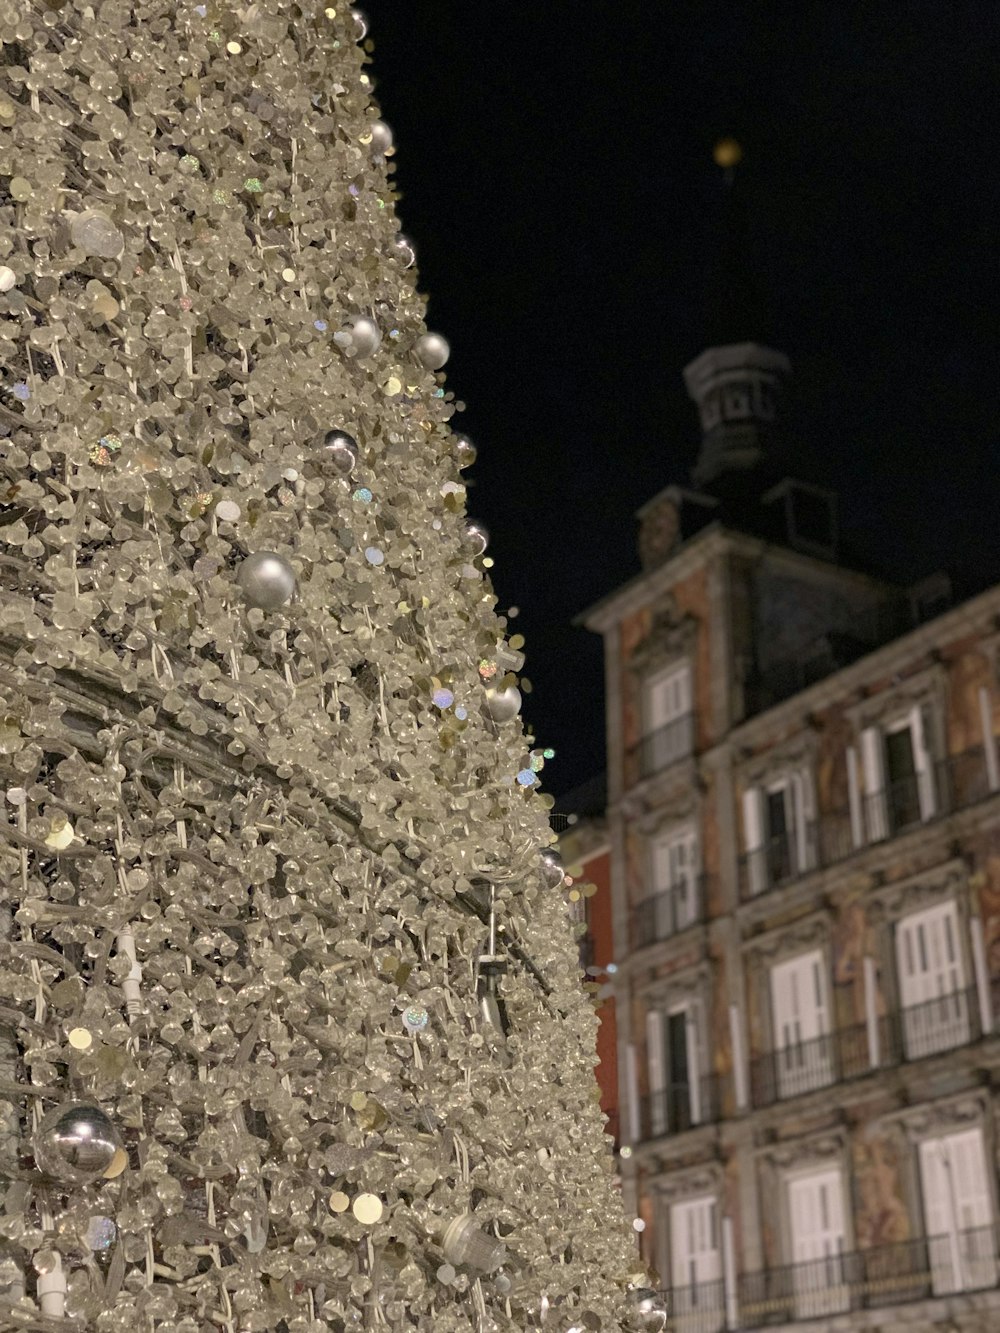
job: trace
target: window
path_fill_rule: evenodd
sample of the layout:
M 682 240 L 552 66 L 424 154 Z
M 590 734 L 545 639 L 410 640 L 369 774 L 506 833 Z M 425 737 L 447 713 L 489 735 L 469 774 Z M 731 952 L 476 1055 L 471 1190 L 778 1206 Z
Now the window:
M 811 775 L 804 769 L 785 774 L 762 786 L 750 787 L 743 795 L 745 854 L 745 886 L 751 895 L 805 872 L 815 866 L 815 818 Z
M 715 1333 L 723 1327 L 725 1306 L 722 1277 L 722 1265 L 717 1202 L 713 1196 L 704 1196 L 673 1204 L 669 1211 L 671 1307 L 675 1327 L 688 1333 Z
M 643 777 L 657 772 L 691 753 L 693 742 L 691 687 L 691 675 L 689 665 L 685 664 L 660 673 L 649 680 L 645 688 L 643 728 L 642 767 Z
M 651 1137 L 658 1137 L 666 1133 L 683 1131 L 708 1119 L 710 1110 L 707 1080 L 702 1076 L 703 1063 L 701 1058 L 698 1003 L 690 1000 L 675 1004 L 668 1009 L 652 1009 L 647 1012 L 647 1049 L 649 1096 L 649 1129 Z
M 993 1286 L 997 1281 L 996 1241 L 993 1224 L 993 1207 L 989 1184 L 992 1171 L 988 1171 L 981 1129 L 974 1128 L 921 1142 L 919 1152 L 920 1172 L 933 1291 L 939 1293 Z
M 788 1213 L 793 1263 L 793 1287 L 796 1319 L 813 1318 L 838 1312 L 848 1308 L 849 1294 L 845 1279 L 843 1256 L 845 1250 L 844 1193 L 840 1169 L 830 1167 L 793 1176 L 787 1183 Z
M 884 728 L 870 727 L 861 733 L 861 752 L 864 780 L 864 823 L 869 841 L 879 841 L 897 832 L 928 820 L 936 814 L 936 796 L 933 767 L 927 742 L 923 710 L 918 705 L 890 726 Z
M 779 1097 L 794 1096 L 832 1083 L 834 1075 L 825 970 L 822 950 L 815 950 L 774 966 L 770 974 L 777 1091 Z
M 700 912 L 697 875 L 697 836 L 694 828 L 673 829 L 656 837 L 650 845 L 649 890 L 640 912 L 639 944 L 662 939 L 687 928 L 698 920 Z
M 958 919 L 955 902 L 946 902 L 900 919 L 896 928 L 896 950 L 905 1051 L 908 1060 L 966 1043 L 971 1037 L 970 992 L 967 986 L 963 959 L 959 944 Z

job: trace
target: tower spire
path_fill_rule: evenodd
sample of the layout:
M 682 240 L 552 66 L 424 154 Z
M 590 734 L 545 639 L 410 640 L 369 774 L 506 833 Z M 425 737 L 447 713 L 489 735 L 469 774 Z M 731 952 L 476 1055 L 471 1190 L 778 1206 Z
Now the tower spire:
M 754 270 L 745 195 L 737 170 L 744 154 L 738 141 L 727 137 L 716 144 L 713 156 L 722 173 L 722 191 L 706 304 L 706 349 L 683 370 L 688 392 L 699 408 L 703 440 L 692 476 L 694 484 L 715 490 L 726 486 L 726 478 L 754 470 L 764 461 L 766 444 L 774 432 L 780 390 L 791 369 L 786 355 L 767 345 L 769 321 Z

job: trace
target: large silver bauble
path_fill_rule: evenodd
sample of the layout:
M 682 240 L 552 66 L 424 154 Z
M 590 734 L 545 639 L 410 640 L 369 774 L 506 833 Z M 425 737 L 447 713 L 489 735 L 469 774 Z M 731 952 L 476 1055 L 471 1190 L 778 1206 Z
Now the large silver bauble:
M 543 880 L 548 888 L 556 888 L 563 883 L 565 875 L 564 869 L 556 854 L 551 851 L 545 851 L 541 857 L 541 872 Z
M 357 8 L 352 8 L 350 12 L 354 25 L 354 35 L 356 41 L 362 41 L 367 35 L 369 30 L 369 26 L 367 17 L 363 11 Z
M 494 721 L 501 724 L 512 720 L 518 716 L 522 702 L 522 696 L 516 686 L 509 686 L 501 690 L 490 688 L 486 689 L 486 704 L 488 712 Z
M 364 315 L 357 315 L 348 320 L 334 340 L 344 347 L 345 354 L 358 360 L 364 360 L 374 354 L 381 342 L 380 330 L 374 320 Z
M 463 469 L 475 462 L 477 454 L 475 445 L 467 435 L 457 434 L 454 438 L 455 453 L 459 468 Z
M 464 536 L 467 547 L 477 555 L 483 554 L 487 548 L 489 541 L 489 531 L 480 520 L 470 519 L 466 523 Z
M 296 581 L 294 570 L 286 558 L 274 552 L 262 551 L 250 555 L 240 564 L 236 577 L 245 599 L 250 606 L 265 610 L 272 610 L 286 604 L 295 593 Z
M 348 476 L 354 471 L 358 457 L 358 448 L 357 441 L 345 431 L 338 429 L 328 431 L 324 439 L 324 447 L 327 458 L 341 475 Z
M 389 253 L 394 258 L 405 268 L 411 268 L 417 259 L 412 241 L 400 232 L 389 245 Z
M 422 335 L 417 340 L 414 346 L 414 352 L 417 358 L 425 368 L 434 371 L 441 369 L 449 359 L 450 347 L 445 338 L 439 334 L 431 332 Z
M 383 156 L 393 147 L 393 133 L 388 124 L 381 120 L 375 120 L 370 127 L 370 131 L 372 138 L 372 151 Z
M 64 1184 L 87 1184 L 102 1178 L 112 1167 L 123 1146 L 121 1136 L 115 1124 L 105 1112 L 92 1103 L 75 1103 L 61 1106 L 49 1112 L 40 1123 L 33 1137 L 33 1147 L 36 1164 L 42 1171 Z

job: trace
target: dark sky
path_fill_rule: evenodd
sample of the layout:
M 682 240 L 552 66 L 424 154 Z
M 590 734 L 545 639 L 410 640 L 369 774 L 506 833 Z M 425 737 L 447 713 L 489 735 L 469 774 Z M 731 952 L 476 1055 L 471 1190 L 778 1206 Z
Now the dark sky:
M 469 407 L 454 423 L 478 444 L 469 509 L 489 525 L 500 606 L 518 605 L 534 691 L 525 711 L 540 741 L 558 750 L 545 784 L 559 795 L 604 766 L 600 640 L 570 624 L 575 614 L 636 572 L 634 510 L 662 486 L 686 478 L 698 446 L 696 419 L 680 370 L 703 346 L 706 276 L 722 181 L 710 150 L 721 135 L 734 134 L 745 148 L 739 179 L 751 214 L 751 260 L 770 301 L 775 343 L 792 359 L 795 389 L 789 417 L 802 475 L 838 488 L 843 526 L 866 558 L 907 581 L 939 568 L 1000 575 L 996 508 L 1000 493 L 1000 114 L 1000 4 L 995 0 L 606 0 L 537 0 L 529 5 L 477 0 L 368 0 L 377 94 L 395 132 L 403 224 L 415 242 L 432 325 L 452 341 L 449 386 Z

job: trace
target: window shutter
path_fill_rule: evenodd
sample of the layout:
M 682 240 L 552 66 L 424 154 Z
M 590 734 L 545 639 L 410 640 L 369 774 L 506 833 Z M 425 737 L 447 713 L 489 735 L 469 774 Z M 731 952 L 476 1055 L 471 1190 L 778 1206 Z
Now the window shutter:
M 687 1059 L 688 1065 L 690 1114 L 692 1125 L 701 1124 L 703 1117 L 702 1078 L 697 1007 L 695 1003 L 689 1003 L 685 1010 Z
M 626 1047 L 625 1060 L 626 1087 L 630 1143 L 635 1144 L 641 1141 L 641 1110 L 637 1061 L 635 1044 L 630 1043 Z
M 907 1057 L 914 1058 L 964 1043 L 969 1037 L 970 1006 L 966 986 L 965 968 L 960 946 L 956 908 L 954 902 L 947 902 L 901 919 L 896 928 L 896 946 L 900 996 Z
M 859 849 L 864 843 L 864 824 L 862 814 L 862 806 L 858 780 L 858 768 L 857 751 L 852 745 L 846 749 L 846 757 L 848 785 L 849 815 L 853 846 Z
M 762 892 L 766 886 L 766 862 L 764 852 L 765 835 L 764 830 L 764 793 L 759 787 L 753 787 L 746 790 L 743 794 L 744 841 L 749 889 L 752 895 Z
M 989 687 L 983 686 L 979 690 L 979 703 L 988 786 L 991 792 L 1000 788 L 1000 764 L 998 760 L 997 743 L 993 728 L 993 705 Z
M 666 1078 L 663 1021 L 663 1015 L 658 1009 L 649 1009 L 646 1015 L 647 1064 L 650 1111 L 650 1123 L 653 1135 L 658 1136 L 666 1132 Z
M 844 1247 L 843 1192 L 840 1171 L 826 1170 L 794 1179 L 789 1183 L 789 1211 L 792 1224 L 793 1255 L 795 1263 L 804 1263 L 839 1255 Z
M 922 707 L 916 705 L 910 712 L 910 725 L 917 782 L 917 788 L 921 819 L 925 822 L 934 816 L 936 808 L 934 773 L 927 741 Z
M 676 1311 L 680 1317 L 708 1304 L 706 1299 L 697 1300 L 689 1289 L 718 1282 L 721 1276 L 721 1252 L 719 1246 L 717 1219 L 717 1202 L 712 1196 L 682 1202 L 672 1206 L 670 1211 L 671 1279 L 675 1289 L 685 1289 L 685 1296 L 681 1298 L 685 1309 Z
M 869 841 L 879 841 L 888 837 L 888 820 L 883 743 L 879 728 L 871 727 L 861 731 L 861 750 L 864 779 L 864 803 L 865 823 Z
M 815 862 L 814 851 L 814 804 L 812 778 L 808 770 L 801 770 L 791 775 L 791 787 L 793 806 L 793 825 L 797 858 L 796 867 L 800 873 L 813 867 Z

